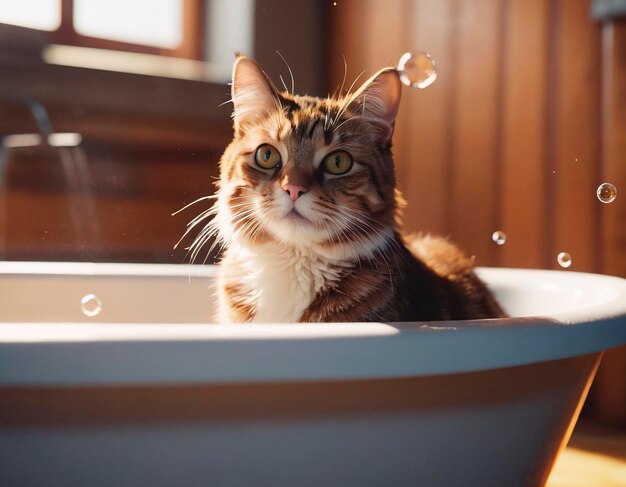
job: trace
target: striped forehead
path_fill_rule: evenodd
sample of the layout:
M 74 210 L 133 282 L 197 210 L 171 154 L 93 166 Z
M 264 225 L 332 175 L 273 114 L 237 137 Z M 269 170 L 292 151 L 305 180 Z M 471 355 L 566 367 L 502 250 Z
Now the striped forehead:
M 277 133 L 277 140 L 284 140 L 290 139 L 301 144 L 309 140 L 315 141 L 320 144 L 330 145 L 333 139 L 333 128 L 331 122 L 339 109 L 336 101 L 307 97 L 296 96 L 296 97 L 281 100 L 285 109 L 285 118 Z

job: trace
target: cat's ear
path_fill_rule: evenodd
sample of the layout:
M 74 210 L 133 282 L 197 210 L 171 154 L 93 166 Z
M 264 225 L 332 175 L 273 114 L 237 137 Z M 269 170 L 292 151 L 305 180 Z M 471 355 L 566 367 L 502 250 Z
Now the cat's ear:
M 238 55 L 234 64 L 231 91 L 231 96 L 234 107 L 233 115 L 235 130 L 237 132 L 243 127 L 258 120 L 279 107 L 277 91 L 270 79 L 253 59 L 242 55 Z
M 398 72 L 393 68 L 385 68 L 378 72 L 363 84 L 351 97 L 349 106 L 353 114 L 363 117 L 380 129 L 380 141 L 385 143 L 389 141 L 393 133 L 394 124 L 399 106 L 401 94 L 401 84 Z

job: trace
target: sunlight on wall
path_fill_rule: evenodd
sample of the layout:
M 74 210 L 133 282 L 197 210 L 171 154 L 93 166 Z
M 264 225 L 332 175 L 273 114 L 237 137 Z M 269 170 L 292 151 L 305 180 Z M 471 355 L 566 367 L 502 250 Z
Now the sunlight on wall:
M 0 22 L 35 29 L 50 31 L 54 31 L 59 27 L 61 18 L 60 0 L 0 0 Z

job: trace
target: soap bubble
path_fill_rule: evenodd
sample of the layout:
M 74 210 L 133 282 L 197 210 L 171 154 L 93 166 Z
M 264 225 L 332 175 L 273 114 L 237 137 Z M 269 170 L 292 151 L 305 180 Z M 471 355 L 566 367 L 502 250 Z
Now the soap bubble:
M 492 235 L 492 239 L 496 244 L 501 246 L 502 245 L 506 242 L 507 237 L 505 233 L 501 231 L 495 231 Z
M 397 69 L 399 73 L 401 82 L 405 85 L 416 88 L 423 89 L 429 86 L 436 80 L 437 76 L 435 62 L 429 54 L 422 52 L 415 54 L 407 52 L 400 59 Z
M 607 204 L 612 202 L 616 199 L 617 193 L 617 189 L 613 184 L 609 183 L 602 183 L 597 189 L 596 193 L 599 200 L 603 203 Z
M 566 252 L 560 252 L 557 257 L 557 261 L 560 266 L 564 268 L 567 268 L 571 266 L 572 262 L 572 260 L 570 254 Z
M 81 310 L 83 314 L 89 317 L 94 317 L 98 315 L 102 310 L 102 303 L 96 295 L 92 294 L 88 294 L 83 296 L 81 300 Z

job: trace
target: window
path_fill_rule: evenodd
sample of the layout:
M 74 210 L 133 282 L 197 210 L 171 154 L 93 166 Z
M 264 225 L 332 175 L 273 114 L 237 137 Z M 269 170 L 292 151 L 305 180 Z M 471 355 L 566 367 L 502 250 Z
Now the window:
M 77 33 L 84 36 L 163 48 L 174 49 L 181 45 L 183 34 L 183 0 L 135 0 L 131 2 L 127 0 L 74 0 L 74 27 Z
M 29 28 L 48 31 L 55 31 L 60 27 L 61 21 L 61 10 L 60 6 L 61 0 L 0 0 L 0 22 Z
M 138 52 L 195 59 L 203 59 L 204 23 L 204 1 L 198 0 L 0 0 L 0 22 L 51 32 L 51 40 L 60 44 Z

